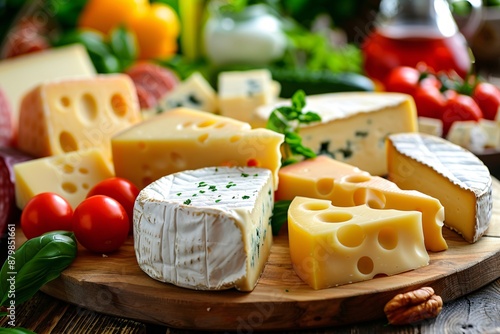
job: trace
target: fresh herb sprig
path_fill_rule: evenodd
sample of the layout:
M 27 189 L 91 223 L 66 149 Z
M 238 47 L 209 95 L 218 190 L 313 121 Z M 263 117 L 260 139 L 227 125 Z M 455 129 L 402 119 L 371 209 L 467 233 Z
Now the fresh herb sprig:
M 288 217 L 288 210 L 291 203 L 291 200 L 281 200 L 274 203 L 273 212 L 271 219 L 271 222 L 272 232 L 275 236 L 279 234 L 279 232 L 284 224 L 287 223 Z
M 309 124 L 315 122 L 321 121 L 321 117 L 317 113 L 309 111 L 305 112 L 303 110 L 306 104 L 306 96 L 303 90 L 297 90 L 291 98 L 291 106 L 280 106 L 273 110 L 268 119 L 266 126 L 266 128 L 285 135 L 284 150 L 284 154 L 282 164 L 284 166 L 298 161 L 298 156 L 301 156 L 305 158 L 314 158 L 316 155 L 314 151 L 302 144 L 302 138 L 299 134 L 299 129 L 301 124 Z

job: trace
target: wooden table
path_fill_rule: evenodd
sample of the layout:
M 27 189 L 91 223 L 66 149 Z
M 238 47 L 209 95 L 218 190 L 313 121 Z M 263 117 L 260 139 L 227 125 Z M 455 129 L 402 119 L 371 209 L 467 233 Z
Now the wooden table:
M 313 333 L 317 334 L 326 333 L 372 333 L 376 332 L 395 333 L 500 333 L 500 278 L 474 293 L 445 304 L 443 310 L 437 318 L 408 326 L 388 326 L 384 320 L 358 324 L 346 327 L 324 328 L 320 329 L 296 331 L 279 331 L 283 333 Z M 127 319 L 108 316 L 60 301 L 40 292 L 16 310 L 16 324 L 34 331 L 39 334 L 58 333 L 84 334 L 91 333 L 125 333 L 129 334 L 142 333 L 171 333 L 186 334 L 192 331 L 181 330 L 143 323 Z M 258 328 L 253 329 L 243 329 L 243 333 L 257 332 Z M 6 317 L 0 321 L 1 327 L 6 327 Z

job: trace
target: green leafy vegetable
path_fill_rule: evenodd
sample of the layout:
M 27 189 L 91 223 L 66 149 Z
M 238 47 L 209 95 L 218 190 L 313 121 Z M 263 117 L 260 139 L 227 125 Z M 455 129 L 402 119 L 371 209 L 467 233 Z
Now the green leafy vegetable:
M 127 30 L 125 26 L 121 25 L 113 30 L 110 35 L 110 47 L 114 54 L 120 61 L 122 70 L 127 68 L 133 64 L 138 55 L 138 51 L 134 34 Z
M 274 109 L 270 115 L 266 125 L 266 128 L 285 135 L 285 140 L 284 155 L 282 165 L 287 165 L 298 161 L 298 156 L 301 156 L 305 158 L 314 158 L 316 155 L 314 151 L 306 147 L 302 143 L 302 139 L 299 134 L 299 126 L 302 124 L 309 124 L 309 123 L 321 121 L 321 117 L 317 114 L 313 112 L 302 112 L 306 104 L 304 91 L 299 90 L 291 97 L 292 106 L 282 106 Z
M 30 330 L 20 327 L 16 327 L 14 328 L 0 328 L 0 334 L 36 334 L 36 333 Z
M 28 240 L 15 251 L 14 255 L 8 257 L 4 263 L 0 271 L 0 305 L 7 307 L 20 304 L 31 298 L 40 288 L 48 282 L 58 277 L 62 271 L 72 263 L 77 254 L 77 243 L 73 233 L 61 231 L 54 231 Z
M 292 200 L 283 200 L 275 202 L 271 219 L 271 223 L 272 231 L 273 235 L 278 235 L 279 232 L 282 227 L 287 221 L 288 211 L 291 201 Z

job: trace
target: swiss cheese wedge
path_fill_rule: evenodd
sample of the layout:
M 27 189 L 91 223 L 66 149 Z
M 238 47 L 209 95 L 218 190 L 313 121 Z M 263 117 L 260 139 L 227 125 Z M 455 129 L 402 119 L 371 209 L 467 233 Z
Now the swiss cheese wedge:
M 447 249 L 447 244 L 442 235 L 442 229 L 444 217 L 444 208 L 438 200 L 421 192 L 410 190 L 402 190 L 394 183 L 384 178 L 377 176 L 373 176 L 368 173 L 350 165 L 330 158 L 326 156 L 319 156 L 314 159 L 306 160 L 281 168 L 279 172 L 280 183 L 276 195 L 276 200 L 291 200 L 295 197 L 299 196 L 330 200 L 334 206 L 348 207 L 365 204 L 372 208 L 379 209 L 392 209 L 422 212 L 422 221 L 426 248 L 431 251 L 442 251 Z

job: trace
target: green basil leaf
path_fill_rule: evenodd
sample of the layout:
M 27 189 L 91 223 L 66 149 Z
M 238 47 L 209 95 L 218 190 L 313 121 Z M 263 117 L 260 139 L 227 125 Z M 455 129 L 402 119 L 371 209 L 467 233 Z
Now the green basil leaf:
M 111 49 L 120 62 L 122 70 L 123 70 L 132 65 L 136 58 L 138 53 L 135 35 L 131 31 L 127 30 L 125 26 L 121 25 L 113 30 L 110 35 L 110 45 Z
M 307 124 L 313 122 L 321 121 L 321 117 L 316 113 L 312 112 L 307 112 L 304 114 L 299 115 L 298 119 L 300 123 L 304 123 Z
M 273 209 L 273 213 L 271 219 L 272 231 L 273 235 L 278 235 L 278 234 L 282 227 L 287 221 L 288 217 L 288 209 L 290 205 L 291 201 L 292 200 L 283 200 L 275 202 Z
M 301 110 L 305 107 L 306 103 L 305 92 L 302 90 L 297 90 L 292 97 L 292 107 L 297 110 Z
M 76 240 L 70 232 L 55 231 L 28 240 L 16 250 L 13 256 L 9 256 L 3 265 L 0 271 L 0 305 L 5 306 L 10 306 L 10 299 L 15 300 L 15 305 L 19 305 L 29 299 L 44 285 L 48 282 L 58 277 L 63 270 L 72 263 L 77 254 L 77 245 Z

